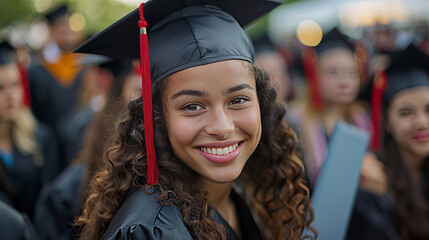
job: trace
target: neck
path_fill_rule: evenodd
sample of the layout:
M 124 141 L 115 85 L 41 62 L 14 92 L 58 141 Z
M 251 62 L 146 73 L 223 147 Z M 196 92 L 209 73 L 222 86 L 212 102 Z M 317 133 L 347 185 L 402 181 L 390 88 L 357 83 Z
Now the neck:
M 411 180 L 415 183 L 419 183 L 421 178 L 421 169 L 426 157 L 417 156 L 411 153 L 402 150 L 401 153 L 402 162 L 410 174 Z
M 229 219 L 228 218 L 229 198 L 232 186 L 232 183 L 217 183 L 207 180 L 202 180 L 201 183 L 201 188 L 200 188 L 202 192 L 205 196 L 208 201 L 212 204 L 225 220 Z
M 340 121 L 346 121 L 347 109 L 348 108 L 343 105 L 335 104 L 327 104 L 329 105 L 325 105 L 325 106 L 322 113 L 322 119 L 324 127 L 328 135 L 332 132 L 334 128 L 336 123 Z

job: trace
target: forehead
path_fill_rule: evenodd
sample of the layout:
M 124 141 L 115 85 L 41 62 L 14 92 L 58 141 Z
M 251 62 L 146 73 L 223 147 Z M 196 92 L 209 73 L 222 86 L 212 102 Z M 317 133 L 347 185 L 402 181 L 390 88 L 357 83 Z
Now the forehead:
M 424 106 L 428 104 L 429 104 L 429 86 L 417 86 L 419 87 L 408 88 L 404 90 L 402 90 L 394 95 L 390 103 L 390 109 L 406 106 L 414 106 L 416 107 L 421 105 Z
M 7 79 L 12 77 L 16 77 L 19 75 L 18 66 L 14 63 L 9 63 L 11 64 L 1 65 L 0 66 L 0 79 Z
M 350 62 L 357 62 L 354 56 L 353 52 L 347 49 L 340 47 L 336 48 L 324 51 L 318 58 L 318 60 L 320 64 L 332 62 L 344 62 L 342 61 L 347 60 Z
M 220 89 L 229 87 L 236 84 L 247 83 L 254 87 L 256 85 L 252 74 L 251 73 L 250 63 L 242 60 L 228 60 L 226 61 L 217 62 L 186 69 L 173 74 L 164 80 L 164 93 L 168 95 L 172 94 L 178 90 L 191 88 L 209 90 Z

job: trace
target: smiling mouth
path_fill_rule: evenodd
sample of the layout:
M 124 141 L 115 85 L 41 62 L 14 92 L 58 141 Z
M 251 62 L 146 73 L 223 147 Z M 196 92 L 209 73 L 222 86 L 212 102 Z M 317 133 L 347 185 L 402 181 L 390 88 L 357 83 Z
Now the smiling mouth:
M 216 155 L 225 155 L 230 153 L 234 151 L 238 147 L 240 143 L 237 143 L 230 146 L 222 148 L 211 148 L 199 147 L 199 151 L 200 150 L 203 152 Z

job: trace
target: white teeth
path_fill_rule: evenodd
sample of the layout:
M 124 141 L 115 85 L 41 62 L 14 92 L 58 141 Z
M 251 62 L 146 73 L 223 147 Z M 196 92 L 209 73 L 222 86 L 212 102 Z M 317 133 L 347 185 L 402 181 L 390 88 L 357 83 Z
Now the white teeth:
M 230 148 L 227 147 L 223 148 L 223 152 L 224 154 L 228 154 L 229 153 L 229 149 Z
M 199 148 L 204 152 L 206 152 L 212 154 L 218 155 L 222 155 L 229 154 L 229 153 L 234 151 L 238 146 L 238 142 L 237 144 L 232 145 L 228 147 L 220 148 L 203 148 L 205 147 Z

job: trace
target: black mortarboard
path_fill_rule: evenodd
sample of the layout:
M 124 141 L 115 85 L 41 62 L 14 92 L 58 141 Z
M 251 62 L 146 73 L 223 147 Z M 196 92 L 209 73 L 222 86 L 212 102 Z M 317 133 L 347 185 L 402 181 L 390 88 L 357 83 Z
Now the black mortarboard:
M 345 35 L 340 32 L 337 28 L 333 28 L 333 29 L 324 35 L 321 41 L 316 47 L 316 51 L 319 56 L 323 52 L 330 49 L 334 48 L 338 48 L 338 47 L 347 49 L 351 51 L 352 52 L 354 52 L 354 48 L 349 41 L 349 38 Z
M 57 19 L 66 15 L 70 13 L 69 12 L 67 5 L 63 4 L 51 10 L 44 15 L 47 20 L 50 24 L 53 24 Z
M 75 52 L 106 55 L 115 59 L 140 58 L 142 75 L 142 95 L 147 167 L 147 184 L 155 184 L 158 180 L 158 172 L 153 139 L 152 92 L 151 81 L 160 80 L 176 72 L 189 68 L 220 61 L 236 59 L 253 62 L 253 47 L 251 42 L 242 27 L 280 4 L 272 0 L 152 0 L 143 4 L 137 9 L 86 41 Z
M 218 61 L 230 59 L 240 59 L 252 61 L 253 55 L 252 44 L 241 27 L 264 14 L 280 3 L 268 0 L 186 0 L 182 1 L 160 0 L 152 0 L 143 5 L 144 16 L 148 24 L 147 33 L 149 40 L 149 46 L 152 80 L 155 81 L 163 78 L 175 72 L 191 67 Z M 88 40 L 79 47 L 75 52 L 100 54 L 115 58 L 139 58 L 139 28 L 137 24 L 139 20 L 139 12 L 138 8 L 112 25 Z M 202 6 L 208 4 L 213 6 Z
M 0 43 L 0 65 L 4 65 L 18 61 L 16 59 L 16 54 L 15 49 L 6 41 L 4 41 Z
M 402 51 L 392 55 L 391 62 L 389 66 L 386 70 L 387 78 L 387 83 L 386 88 L 383 94 L 383 101 L 386 103 L 390 102 L 391 98 L 397 93 L 402 90 L 414 87 L 421 86 L 429 86 L 429 56 L 422 52 L 417 47 L 413 45 L 409 45 L 406 49 Z

